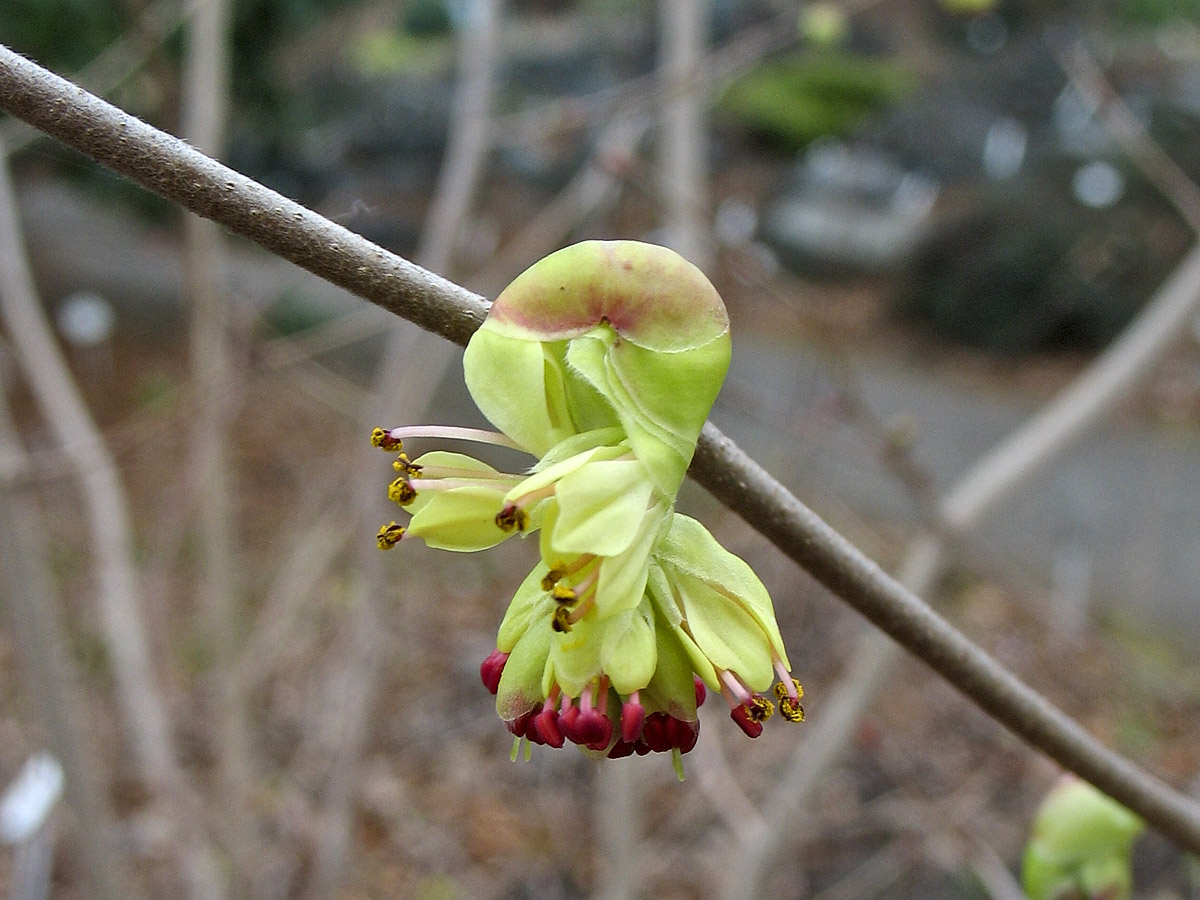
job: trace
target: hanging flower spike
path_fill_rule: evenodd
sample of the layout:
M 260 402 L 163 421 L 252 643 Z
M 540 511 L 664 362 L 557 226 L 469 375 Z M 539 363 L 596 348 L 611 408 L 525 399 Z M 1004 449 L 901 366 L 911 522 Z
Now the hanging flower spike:
M 493 546 L 514 534 L 540 530 L 540 562 L 519 587 L 498 630 L 497 649 L 481 665 L 481 680 L 496 697 L 497 710 L 517 739 L 557 747 L 568 741 L 607 757 L 669 751 L 677 758 L 694 747 L 699 729 L 696 710 L 708 686 L 729 698 L 734 720 L 753 737 L 775 706 L 762 695 L 778 672 L 777 694 L 784 716 L 797 722 L 803 715 L 766 591 L 745 563 L 725 551 L 697 521 L 673 514 L 673 505 L 705 420 L 729 366 L 729 321 L 719 296 L 699 270 L 666 248 L 632 242 L 585 242 L 552 254 L 523 273 L 500 295 L 466 349 L 463 372 L 474 401 L 501 433 L 436 427 L 375 430 L 373 443 L 398 455 L 389 496 L 413 515 L 406 528 L 393 522 L 381 529 L 377 540 L 384 549 L 416 536 L 435 547 L 467 551 Z M 506 474 L 463 454 L 435 451 L 409 461 L 402 441 L 418 437 L 477 440 L 521 449 L 540 459 L 526 474 Z

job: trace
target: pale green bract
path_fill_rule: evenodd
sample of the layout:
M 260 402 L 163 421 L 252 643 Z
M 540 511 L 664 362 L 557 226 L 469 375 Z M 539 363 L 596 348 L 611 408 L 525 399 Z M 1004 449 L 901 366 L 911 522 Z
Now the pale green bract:
M 470 552 L 540 528 L 539 563 L 518 589 L 498 630 L 497 649 L 480 667 L 484 683 L 497 695 L 497 711 L 518 739 L 558 747 L 568 740 L 608 758 L 653 751 L 688 752 L 698 736 L 697 706 L 710 688 L 728 699 L 733 720 L 752 738 L 775 706 L 763 694 L 773 683 L 782 714 L 791 721 L 803 720 L 800 685 L 792 678 L 769 595 L 749 566 L 721 546 L 699 521 L 674 513 L 675 498 L 730 362 L 729 322 L 722 300 L 701 272 L 669 249 L 643 243 L 591 241 L 568 247 L 536 263 L 501 293 L 464 353 L 465 381 L 478 407 L 501 434 L 446 427 L 404 427 L 372 434 L 375 444 L 398 454 L 389 496 L 413 514 L 407 527 L 391 523 L 378 534 L 381 548 L 415 536 L 438 548 Z M 539 459 L 525 474 L 507 474 L 463 454 L 436 450 L 409 461 L 402 441 L 421 437 L 479 440 L 521 449 Z

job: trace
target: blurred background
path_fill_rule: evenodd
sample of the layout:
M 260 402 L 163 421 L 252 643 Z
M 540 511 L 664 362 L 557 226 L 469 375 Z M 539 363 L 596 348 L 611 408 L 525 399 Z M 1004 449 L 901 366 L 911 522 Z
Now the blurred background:
M 353 230 L 489 297 L 545 253 L 584 238 L 635 238 L 669 244 L 704 268 L 733 318 L 734 363 L 712 419 L 819 513 L 1094 734 L 1175 785 L 1200 791 L 1200 279 L 1193 251 L 1200 209 L 1200 4 L 1193 0 L 506 0 L 4 0 L 0 41 Z M 710 700 L 683 785 L 659 757 L 597 764 L 568 748 L 509 763 L 510 739 L 477 675 L 506 604 L 537 552 L 519 541 L 466 557 L 405 545 L 384 556 L 374 548 L 392 469 L 366 446 L 370 427 L 425 422 L 483 424 L 462 385 L 458 350 L 183 212 L 5 118 L 0 143 L 10 174 L 0 178 L 0 470 L 0 886 L 15 898 L 669 898 L 1015 898 L 1026 825 L 1057 770 L 908 658 L 700 490 L 688 484 L 679 503 L 755 566 L 772 592 L 810 719 L 748 741 Z M 1048 417 L 1063 436 L 1042 466 L 1020 461 L 981 495 L 968 489 L 990 451 L 1047 403 L 1084 384 Z M 1150 834 L 1136 848 L 1136 897 L 1200 898 L 1200 874 L 1168 843 Z M 1152 341 L 1124 349 L 1125 374 L 1099 385 L 1089 374 L 1140 312 L 1159 324 Z

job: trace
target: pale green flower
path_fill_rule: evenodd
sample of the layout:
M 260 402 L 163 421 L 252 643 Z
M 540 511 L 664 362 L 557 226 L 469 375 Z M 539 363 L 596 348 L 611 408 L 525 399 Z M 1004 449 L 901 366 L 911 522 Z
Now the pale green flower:
M 493 546 L 514 534 L 539 530 L 539 563 L 518 589 L 499 629 L 496 651 L 480 667 L 484 682 L 497 696 L 497 711 L 518 738 L 560 747 L 566 739 L 610 757 L 654 751 L 688 752 L 698 735 L 697 707 L 709 687 L 728 698 L 734 720 L 752 737 L 775 706 L 762 695 L 779 675 L 776 693 L 785 718 L 802 720 L 799 685 L 791 677 L 769 596 L 748 565 L 722 548 L 700 523 L 674 512 L 673 505 L 701 430 L 729 366 L 729 322 L 722 301 L 702 273 L 669 249 L 633 242 L 586 242 L 552 254 L 523 273 L 501 294 L 466 349 L 463 368 L 471 396 L 500 434 L 439 426 L 375 430 L 373 443 L 398 454 L 389 496 L 413 514 L 407 528 L 391 522 L 378 535 L 381 548 L 418 536 L 434 547 L 467 552 Z M 526 474 L 508 474 L 465 455 L 439 450 L 408 460 L 402 441 L 424 437 L 483 441 L 526 451 L 539 460 Z
M 1145 826 L 1139 817 L 1088 783 L 1067 775 L 1054 786 L 1043 801 L 1035 817 L 1023 864 L 1023 887 L 1031 900 L 1127 900 L 1132 888 L 1132 845 Z

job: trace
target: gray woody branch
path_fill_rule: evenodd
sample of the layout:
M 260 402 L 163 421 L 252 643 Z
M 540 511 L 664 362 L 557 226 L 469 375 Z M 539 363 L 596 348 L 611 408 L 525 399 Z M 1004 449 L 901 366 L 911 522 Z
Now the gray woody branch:
M 230 169 L 0 46 L 0 107 L 117 172 L 379 306 L 457 344 L 464 344 L 486 315 L 488 301 L 377 246 Z M 1096 741 L 1073 720 L 1016 678 L 832 529 L 709 423 L 705 428 L 690 471 L 693 477 L 831 590 L 1020 737 L 1144 817 L 1162 833 L 1193 852 L 1200 852 L 1200 807 Z

